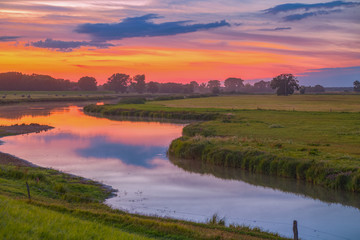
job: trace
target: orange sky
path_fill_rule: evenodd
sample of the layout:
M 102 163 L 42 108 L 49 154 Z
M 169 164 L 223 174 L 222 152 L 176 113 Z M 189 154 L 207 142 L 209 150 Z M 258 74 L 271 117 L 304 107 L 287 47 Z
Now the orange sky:
M 146 74 L 146 81 L 173 82 L 206 82 L 214 79 L 223 80 L 229 77 L 239 77 L 251 81 L 262 79 L 266 80 L 283 73 L 292 73 L 315 83 L 323 77 L 325 82 L 333 74 L 332 84 L 350 84 L 360 71 L 360 52 L 358 44 L 359 24 L 356 19 L 360 3 L 349 6 L 340 3 L 327 12 L 321 8 L 313 0 L 303 1 L 307 8 L 297 3 L 297 10 L 286 9 L 288 5 L 277 5 L 285 2 L 276 0 L 266 1 L 261 0 L 254 3 L 239 3 L 234 0 L 229 0 L 229 6 L 219 5 L 215 0 L 208 0 L 205 5 L 202 1 L 183 2 L 177 1 L 168 2 L 140 0 L 131 2 L 123 1 L 104 1 L 100 4 L 91 0 L 71 1 L 36 1 L 17 0 L 0 2 L 0 72 L 17 71 L 29 74 L 36 73 L 76 81 L 83 76 L 94 76 L 101 85 L 114 73 L 139 74 Z M 289 21 L 283 19 L 295 16 L 299 19 Z M 282 11 L 273 13 L 280 6 Z M 347 72 L 350 67 L 351 73 Z

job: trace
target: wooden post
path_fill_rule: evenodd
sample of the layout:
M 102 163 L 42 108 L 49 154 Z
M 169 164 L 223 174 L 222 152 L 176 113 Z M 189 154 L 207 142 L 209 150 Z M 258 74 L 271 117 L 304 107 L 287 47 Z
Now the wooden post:
M 298 233 L 297 222 L 295 219 L 293 222 L 293 226 L 294 240 L 298 240 Z
M 27 191 L 28 195 L 29 201 L 31 201 L 30 189 L 27 181 L 26 182 Z

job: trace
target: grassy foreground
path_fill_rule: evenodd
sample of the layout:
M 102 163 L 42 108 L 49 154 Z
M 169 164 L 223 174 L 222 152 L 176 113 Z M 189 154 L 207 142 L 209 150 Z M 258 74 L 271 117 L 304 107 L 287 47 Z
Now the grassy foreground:
M 184 128 L 182 137 L 173 141 L 169 149 L 169 154 L 175 157 L 184 158 L 225 167 L 240 168 L 252 172 L 299 179 L 332 188 L 360 193 L 360 114 L 358 110 L 359 106 L 360 95 L 312 95 L 283 97 L 264 95 L 256 96 L 243 96 L 220 97 L 148 102 L 144 104 L 124 104 L 99 106 L 91 105 L 84 108 L 85 112 L 100 114 L 106 116 L 123 116 L 165 118 L 175 118 L 199 120 L 209 120 L 190 124 Z M 298 105 L 296 107 L 307 111 L 282 111 L 284 102 Z M 251 109 L 253 105 L 260 102 L 268 105 L 272 110 Z M 327 105 L 330 100 L 334 111 L 330 112 Z M 228 103 L 237 103 L 228 109 Z

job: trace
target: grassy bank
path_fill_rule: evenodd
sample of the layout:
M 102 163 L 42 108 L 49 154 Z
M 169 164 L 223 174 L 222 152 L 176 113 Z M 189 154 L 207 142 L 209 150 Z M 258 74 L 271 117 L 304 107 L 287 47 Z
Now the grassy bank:
M 0 104 L 10 104 L 28 102 L 47 102 L 70 101 L 84 101 L 99 100 L 114 99 L 119 96 L 113 92 L 105 91 L 0 91 Z
M 318 95 L 281 97 L 264 95 L 258 96 L 244 96 L 222 97 L 147 102 L 143 104 L 125 104 L 98 106 L 89 106 L 85 108 L 86 112 L 98 113 L 104 116 L 122 115 L 126 113 L 137 114 L 141 117 L 154 116 L 150 113 L 160 117 L 176 117 L 173 113 L 184 114 L 181 119 L 205 120 L 197 116 L 204 114 L 210 114 L 214 117 L 209 120 L 190 124 L 184 128 L 182 137 L 173 141 L 169 149 L 169 154 L 175 157 L 191 159 L 218 166 L 244 169 L 251 172 L 298 179 L 321 185 L 330 188 L 356 192 L 360 192 L 360 113 L 356 111 L 359 96 L 355 95 Z M 224 102 L 238 102 L 238 108 L 244 104 L 244 108 L 249 107 L 246 103 L 242 102 L 245 97 L 250 97 L 252 101 L 267 101 L 274 104 L 271 108 L 280 109 L 274 102 L 284 101 L 289 102 L 294 101 L 306 111 L 263 110 L 259 109 L 252 110 L 222 107 L 227 106 Z M 332 104 L 338 110 L 330 112 L 324 103 L 333 96 Z M 302 101 L 301 98 L 309 97 L 308 101 Z M 138 112 L 146 112 L 149 114 L 142 115 Z

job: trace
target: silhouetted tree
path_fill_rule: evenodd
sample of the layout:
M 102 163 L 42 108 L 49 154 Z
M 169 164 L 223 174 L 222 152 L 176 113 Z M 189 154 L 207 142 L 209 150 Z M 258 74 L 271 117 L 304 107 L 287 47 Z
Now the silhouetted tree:
M 292 74 L 282 74 L 278 76 L 274 78 L 273 78 L 270 84 L 273 89 L 277 89 L 277 95 L 284 95 L 286 96 L 294 93 L 295 90 L 299 90 L 299 86 L 298 81 Z
M 126 92 L 128 85 L 130 82 L 130 76 L 126 74 L 118 73 L 114 74 L 108 78 L 108 82 L 105 84 L 104 85 L 108 90 L 112 90 L 118 93 L 119 92 L 123 93 Z
M 221 93 L 220 92 L 220 87 L 221 85 L 219 80 L 210 80 L 207 85 L 211 92 L 215 94 Z
M 238 92 L 244 86 L 243 82 L 245 81 L 240 78 L 236 78 L 230 77 L 232 78 L 228 78 L 224 81 L 225 89 L 230 92 Z
M 78 85 L 81 90 L 90 91 L 96 91 L 97 89 L 97 82 L 95 78 L 94 77 L 90 77 L 86 76 L 81 78 L 78 80 Z
M 199 89 L 199 84 L 195 81 L 191 81 L 190 83 L 193 87 L 193 92 L 197 92 Z
M 139 93 L 143 93 L 145 91 L 146 87 L 145 79 L 145 75 L 137 75 L 133 77 L 134 86 L 133 86 L 135 91 Z
M 300 94 L 305 94 L 306 90 L 306 87 L 305 86 L 301 86 L 299 89 Z
M 193 93 L 194 91 L 194 85 L 192 84 L 187 84 L 183 85 L 183 93 L 188 93 L 186 94 L 190 93 Z
M 271 81 L 267 81 L 261 80 L 261 81 L 254 83 L 254 87 L 255 89 L 265 91 L 271 89 L 270 82 Z
M 151 83 L 150 81 L 147 85 L 147 91 L 153 94 L 158 92 L 159 90 L 159 83 L 151 81 Z
M 56 79 L 50 76 L 46 75 L 33 74 L 31 75 L 23 74 L 19 72 L 8 72 L 6 73 L 0 73 L 0 90 L 9 91 L 59 91 L 68 90 L 73 87 L 72 83 L 68 80 L 60 79 Z
M 360 92 L 360 82 L 357 80 L 353 82 L 353 88 L 355 92 Z

